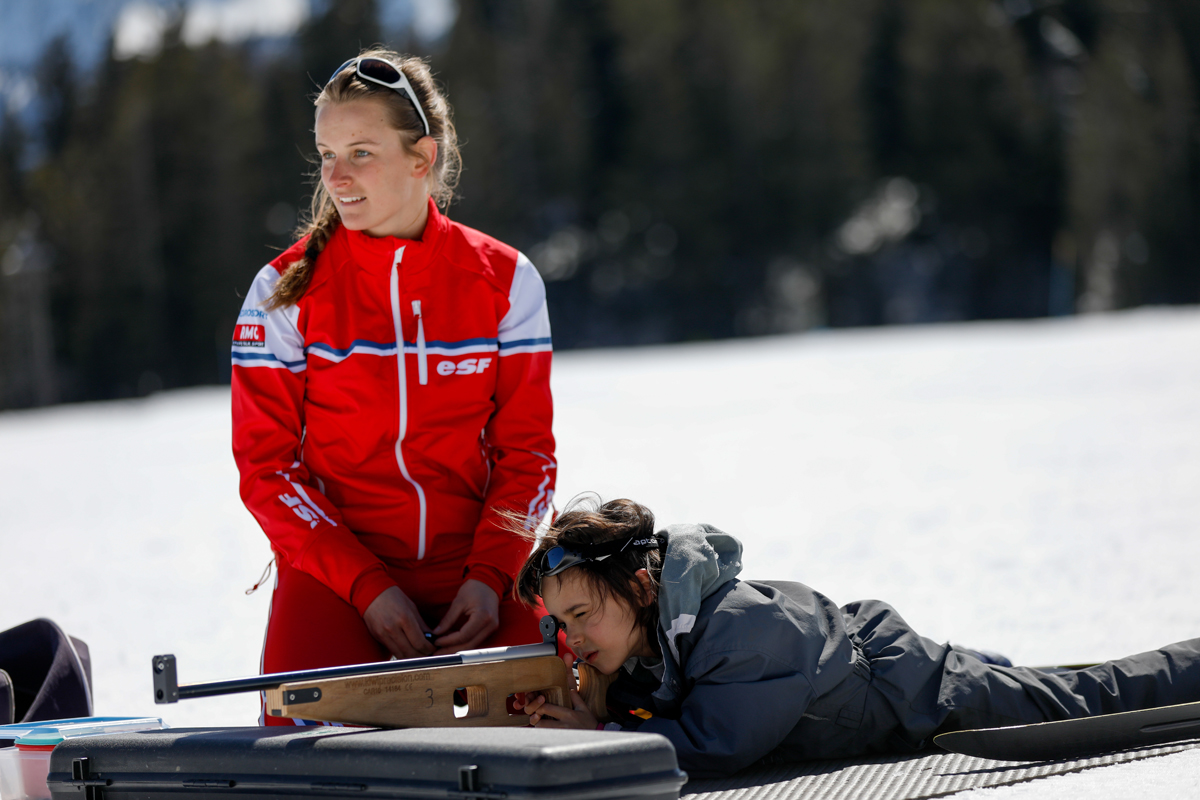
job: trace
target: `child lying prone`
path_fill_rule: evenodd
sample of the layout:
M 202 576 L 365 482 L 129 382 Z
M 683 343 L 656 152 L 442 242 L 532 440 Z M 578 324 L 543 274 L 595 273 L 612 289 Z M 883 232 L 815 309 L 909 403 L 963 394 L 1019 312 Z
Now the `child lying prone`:
M 519 573 L 514 591 L 528 604 L 540 598 L 565 631 L 566 642 L 582 660 L 606 675 L 619 674 L 606 695 L 613 721 L 603 726 L 574 692 L 571 709 L 553 705 L 538 694 L 520 704 L 534 726 L 636 730 L 663 734 L 674 744 L 681 768 L 696 776 L 728 774 L 761 759 L 792 760 L 917 751 L 944 731 L 1040 722 L 1200 701 L 1200 638 L 1092 667 L 1058 673 L 991 663 L 986 656 L 920 637 L 888 604 L 870 599 L 839 607 L 823 595 L 797 582 L 739 580 L 742 547 L 738 540 L 708 525 L 673 525 L 656 534 L 652 512 L 631 500 L 616 500 L 593 508 L 578 506 L 563 512 L 539 541 Z

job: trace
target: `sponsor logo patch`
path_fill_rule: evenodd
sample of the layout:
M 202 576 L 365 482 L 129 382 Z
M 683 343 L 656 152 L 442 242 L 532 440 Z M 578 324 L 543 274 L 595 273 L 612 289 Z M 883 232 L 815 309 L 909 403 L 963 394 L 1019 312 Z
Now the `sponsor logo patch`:
M 252 318 L 265 319 L 267 316 L 266 312 L 258 309 L 248 309 L 240 311 L 239 319 Z
M 264 326 L 255 324 L 243 324 L 239 323 L 235 327 L 233 340 L 233 344 L 237 346 L 260 347 L 265 347 L 265 331 Z

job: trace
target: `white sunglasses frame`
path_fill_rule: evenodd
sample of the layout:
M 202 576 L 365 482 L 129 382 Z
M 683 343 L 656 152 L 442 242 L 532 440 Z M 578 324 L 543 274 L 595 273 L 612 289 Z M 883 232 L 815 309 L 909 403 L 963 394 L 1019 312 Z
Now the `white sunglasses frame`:
M 408 98 L 419 115 L 424 127 L 425 136 L 430 136 L 430 128 L 428 120 L 406 75 L 402 69 L 386 59 L 376 56 L 359 56 L 351 59 L 342 64 L 333 74 L 326 85 L 350 65 L 354 65 L 356 76 L 362 79 L 393 90 Z M 392 83 L 388 83 L 361 72 L 360 65 L 363 60 L 375 60 L 387 65 L 396 71 L 400 77 L 398 81 Z

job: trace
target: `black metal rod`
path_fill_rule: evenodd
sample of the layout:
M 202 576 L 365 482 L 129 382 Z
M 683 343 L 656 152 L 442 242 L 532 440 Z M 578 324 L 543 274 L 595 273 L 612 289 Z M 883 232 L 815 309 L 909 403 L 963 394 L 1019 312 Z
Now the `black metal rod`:
M 178 699 L 196 698 L 270 689 L 285 683 L 299 682 L 362 675 L 367 675 L 392 671 L 457 665 L 462 663 L 460 655 L 444 655 L 382 662 L 286 672 L 203 683 L 183 684 L 178 687 Z
M 211 682 L 179 685 L 178 699 L 187 699 L 270 689 L 286 683 L 306 682 L 326 679 L 425 669 L 491 660 L 510 660 L 556 654 L 553 645 L 540 644 L 492 648 L 438 656 L 434 656 L 286 672 Z

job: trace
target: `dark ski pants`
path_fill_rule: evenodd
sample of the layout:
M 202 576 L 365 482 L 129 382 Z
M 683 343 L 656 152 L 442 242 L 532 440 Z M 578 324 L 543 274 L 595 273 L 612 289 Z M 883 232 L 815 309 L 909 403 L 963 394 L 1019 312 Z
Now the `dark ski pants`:
M 1006 668 L 983 664 L 976 658 L 953 650 L 948 654 L 942 674 L 941 704 L 948 713 L 940 728 L 944 730 L 1023 724 L 1058 720 L 1200 701 L 1200 639 L 1193 639 L 1086 668 L 1056 674 L 1025 667 Z
M 1027 667 L 1003 667 L 984 663 L 971 654 L 920 636 L 885 602 L 865 601 L 842 607 L 849 635 L 865 656 L 871 671 L 864 710 L 868 729 L 858 729 L 857 744 L 868 752 L 918 749 L 927 745 L 932 734 L 953 730 L 1035 723 L 1200 701 L 1200 639 L 1193 639 L 1086 668 L 1054 674 Z

